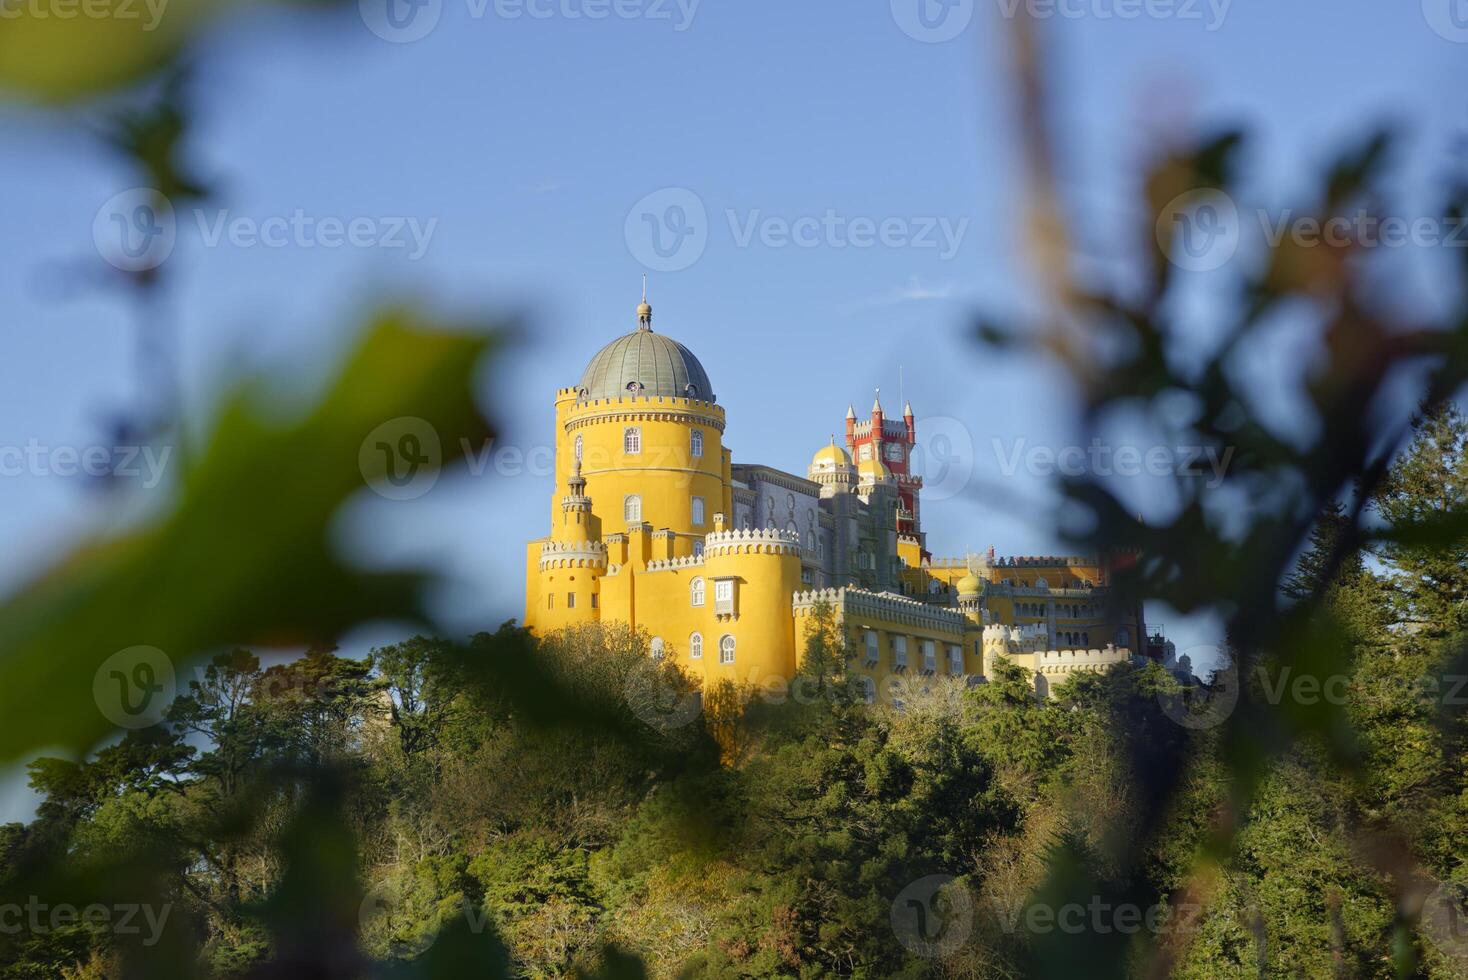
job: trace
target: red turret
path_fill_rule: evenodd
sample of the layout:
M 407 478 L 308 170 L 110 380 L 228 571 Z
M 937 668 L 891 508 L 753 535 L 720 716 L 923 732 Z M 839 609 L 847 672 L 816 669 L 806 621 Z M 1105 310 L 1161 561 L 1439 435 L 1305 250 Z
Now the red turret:
M 904 406 L 904 421 L 907 433 L 907 441 L 909 445 L 915 445 L 915 418 L 909 401 Z

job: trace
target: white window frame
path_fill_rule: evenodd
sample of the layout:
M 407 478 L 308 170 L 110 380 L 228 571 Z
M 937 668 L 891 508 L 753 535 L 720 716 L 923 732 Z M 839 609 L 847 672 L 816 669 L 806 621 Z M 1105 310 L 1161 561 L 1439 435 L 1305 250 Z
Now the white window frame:
M 573 592 L 567 592 L 567 608 L 571 609 L 575 608 L 576 602 L 576 594 Z
M 641 453 L 641 436 L 640 427 L 636 426 L 629 426 L 624 429 L 624 439 L 623 450 L 625 455 L 636 455 Z
M 624 497 L 624 521 L 629 524 L 636 523 L 640 523 L 642 519 L 642 508 L 640 495 L 636 494 L 629 494 Z
M 929 639 L 920 640 L 923 666 L 924 673 L 931 674 L 936 673 L 936 653 L 934 640 Z
M 715 582 L 715 597 L 716 601 L 728 601 L 733 599 L 733 583 L 729 580 L 721 580 Z
M 695 632 L 690 635 L 689 642 L 689 658 L 692 660 L 701 660 L 703 656 L 703 639 L 701 633 Z
M 720 638 L 719 645 L 719 660 L 720 664 L 731 664 L 735 662 L 735 655 L 736 641 L 732 634 L 725 634 Z
M 664 639 L 656 636 L 651 638 L 650 651 L 651 655 L 654 660 L 662 660 L 666 651 Z
M 876 631 L 868 629 L 864 631 L 865 663 L 869 666 L 875 666 L 879 661 L 879 639 Z
M 705 604 L 706 596 L 706 591 L 705 580 L 701 577 L 694 577 L 690 583 L 690 602 L 693 607 L 701 607 Z
M 949 645 L 949 667 L 950 673 L 954 676 L 961 676 L 965 673 L 963 653 L 962 647 L 958 645 Z
M 706 512 L 705 499 L 700 496 L 695 496 L 691 498 L 691 523 L 695 526 L 704 526 L 706 518 Z
M 898 635 L 891 638 L 894 670 L 905 670 L 908 665 L 907 650 L 907 637 Z
M 577 435 L 574 440 L 573 447 L 573 453 L 576 460 L 583 460 L 583 436 Z
M 864 676 L 861 678 L 862 686 L 862 690 L 864 702 L 868 705 L 874 705 L 876 702 L 876 685 L 874 679 L 869 676 Z
M 702 430 L 698 429 L 693 429 L 690 438 L 690 447 L 692 458 L 702 458 L 704 454 L 704 436 Z

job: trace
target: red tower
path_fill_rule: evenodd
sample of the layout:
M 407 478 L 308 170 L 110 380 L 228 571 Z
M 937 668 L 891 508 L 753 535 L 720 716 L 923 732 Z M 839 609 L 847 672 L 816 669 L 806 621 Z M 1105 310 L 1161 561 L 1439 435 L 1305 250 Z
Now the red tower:
M 846 419 L 846 444 L 854 462 L 878 458 L 893 476 L 897 486 L 899 501 L 898 532 L 921 537 L 919 494 L 922 484 L 922 478 L 912 472 L 911 452 L 916 443 L 915 420 L 910 403 L 905 405 L 902 420 L 886 420 L 880 401 L 880 389 L 878 389 L 869 421 L 858 422 L 853 408 L 849 407 Z

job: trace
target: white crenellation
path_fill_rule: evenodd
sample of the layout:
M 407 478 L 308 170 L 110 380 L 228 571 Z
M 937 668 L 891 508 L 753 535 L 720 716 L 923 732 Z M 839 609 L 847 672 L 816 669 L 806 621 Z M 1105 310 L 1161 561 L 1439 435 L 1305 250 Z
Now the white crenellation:
M 728 554 L 799 554 L 801 548 L 799 535 L 777 528 L 751 528 L 709 533 L 705 537 L 705 556 Z

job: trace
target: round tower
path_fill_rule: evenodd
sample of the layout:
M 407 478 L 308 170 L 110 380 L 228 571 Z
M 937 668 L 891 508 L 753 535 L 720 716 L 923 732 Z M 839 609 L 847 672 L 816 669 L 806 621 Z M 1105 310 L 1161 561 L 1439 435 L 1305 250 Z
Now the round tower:
M 557 399 L 558 434 L 556 452 L 557 482 L 565 483 L 577 463 L 601 533 L 612 534 L 647 526 L 672 532 L 672 556 L 692 555 L 695 545 L 712 527 L 713 514 L 729 510 L 727 464 L 722 439 L 726 420 L 703 366 L 688 348 L 652 329 L 652 306 L 644 299 L 637 309 L 637 328 L 606 345 L 589 362 L 577 386 L 560 390 Z

